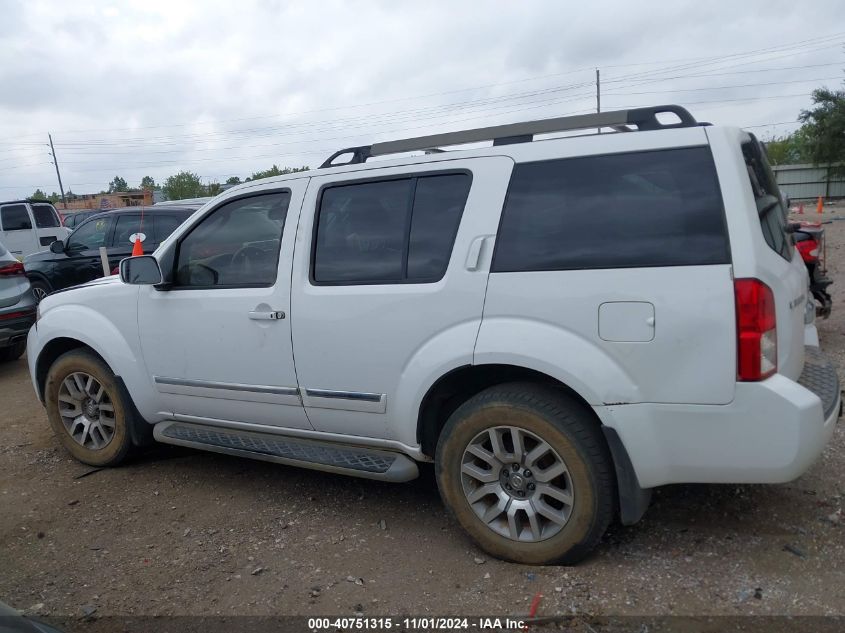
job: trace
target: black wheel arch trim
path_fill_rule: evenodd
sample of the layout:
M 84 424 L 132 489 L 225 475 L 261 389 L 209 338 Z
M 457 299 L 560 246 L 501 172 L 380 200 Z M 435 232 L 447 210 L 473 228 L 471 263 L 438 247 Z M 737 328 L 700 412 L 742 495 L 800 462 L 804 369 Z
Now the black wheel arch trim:
M 614 428 L 603 425 L 601 427 L 612 456 L 616 476 L 619 502 L 619 512 L 620 522 L 624 525 L 633 525 L 641 519 L 649 506 L 652 494 L 652 488 L 644 489 L 640 485 L 628 453 L 617 432 Z

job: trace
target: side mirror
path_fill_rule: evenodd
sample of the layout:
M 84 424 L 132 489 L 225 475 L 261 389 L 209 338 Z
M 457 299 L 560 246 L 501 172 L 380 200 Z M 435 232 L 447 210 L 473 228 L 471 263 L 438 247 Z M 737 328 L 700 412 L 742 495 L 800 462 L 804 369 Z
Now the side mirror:
M 59 254 L 65 252 L 65 243 L 61 240 L 56 240 L 51 243 L 49 247 L 50 251 L 55 254 Z
M 135 285 L 156 285 L 162 283 L 162 273 L 156 258 L 150 255 L 145 255 L 126 258 L 120 261 L 119 268 L 120 279 L 123 283 Z

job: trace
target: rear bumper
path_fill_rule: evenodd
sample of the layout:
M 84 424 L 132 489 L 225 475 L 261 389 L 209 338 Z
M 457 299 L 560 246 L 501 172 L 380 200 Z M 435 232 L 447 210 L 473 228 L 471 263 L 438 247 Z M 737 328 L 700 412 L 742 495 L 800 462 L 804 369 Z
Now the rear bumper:
M 642 404 L 595 407 L 602 422 L 616 430 L 629 455 L 640 485 L 645 488 L 674 483 L 778 483 L 793 480 L 806 471 L 819 456 L 833 433 L 841 404 L 840 387 L 835 368 L 817 348 L 807 347 L 804 372 L 797 382 L 778 374 L 760 383 L 737 383 L 734 401 L 726 405 L 704 405 Z
M 0 348 L 7 347 L 26 340 L 29 329 L 35 323 L 36 317 L 35 309 L 21 309 L 22 315 L 11 318 L 4 318 L 3 312 L 0 312 Z

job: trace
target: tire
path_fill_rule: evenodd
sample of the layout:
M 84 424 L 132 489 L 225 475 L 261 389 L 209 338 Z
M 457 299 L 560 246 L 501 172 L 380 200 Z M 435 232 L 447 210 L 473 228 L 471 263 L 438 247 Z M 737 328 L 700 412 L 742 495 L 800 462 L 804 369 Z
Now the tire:
M 45 281 L 39 280 L 31 280 L 31 291 L 36 302 L 39 303 L 52 291 L 49 285 Z
M 11 346 L 3 348 L 0 348 L 0 362 L 14 361 L 20 358 L 23 354 L 26 348 L 26 340 L 16 343 Z
M 133 409 L 124 390 L 119 385 L 110 369 L 99 357 L 87 350 L 75 349 L 60 356 L 49 369 L 45 389 L 45 399 L 48 418 L 53 431 L 69 453 L 78 460 L 92 466 L 114 466 L 120 464 L 127 456 L 132 446 L 130 427 Z
M 492 387 L 469 399 L 450 416 L 439 438 L 435 458 L 435 472 L 442 499 L 456 519 L 483 550 L 496 557 L 523 564 L 573 564 L 581 560 L 597 545 L 614 515 L 616 507 L 616 485 L 612 459 L 594 414 L 576 400 L 555 389 L 531 383 L 511 383 Z M 515 432 L 523 451 L 521 460 L 515 446 Z M 498 450 L 492 443 L 497 438 Z

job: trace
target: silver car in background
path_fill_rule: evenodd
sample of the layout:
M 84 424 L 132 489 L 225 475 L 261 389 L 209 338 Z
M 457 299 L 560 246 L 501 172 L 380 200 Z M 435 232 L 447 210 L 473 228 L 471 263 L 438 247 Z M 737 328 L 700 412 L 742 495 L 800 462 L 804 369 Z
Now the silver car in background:
M 22 263 L 12 255 L 0 241 L 0 362 L 17 360 L 25 352 L 27 335 L 36 318 L 36 303 Z

